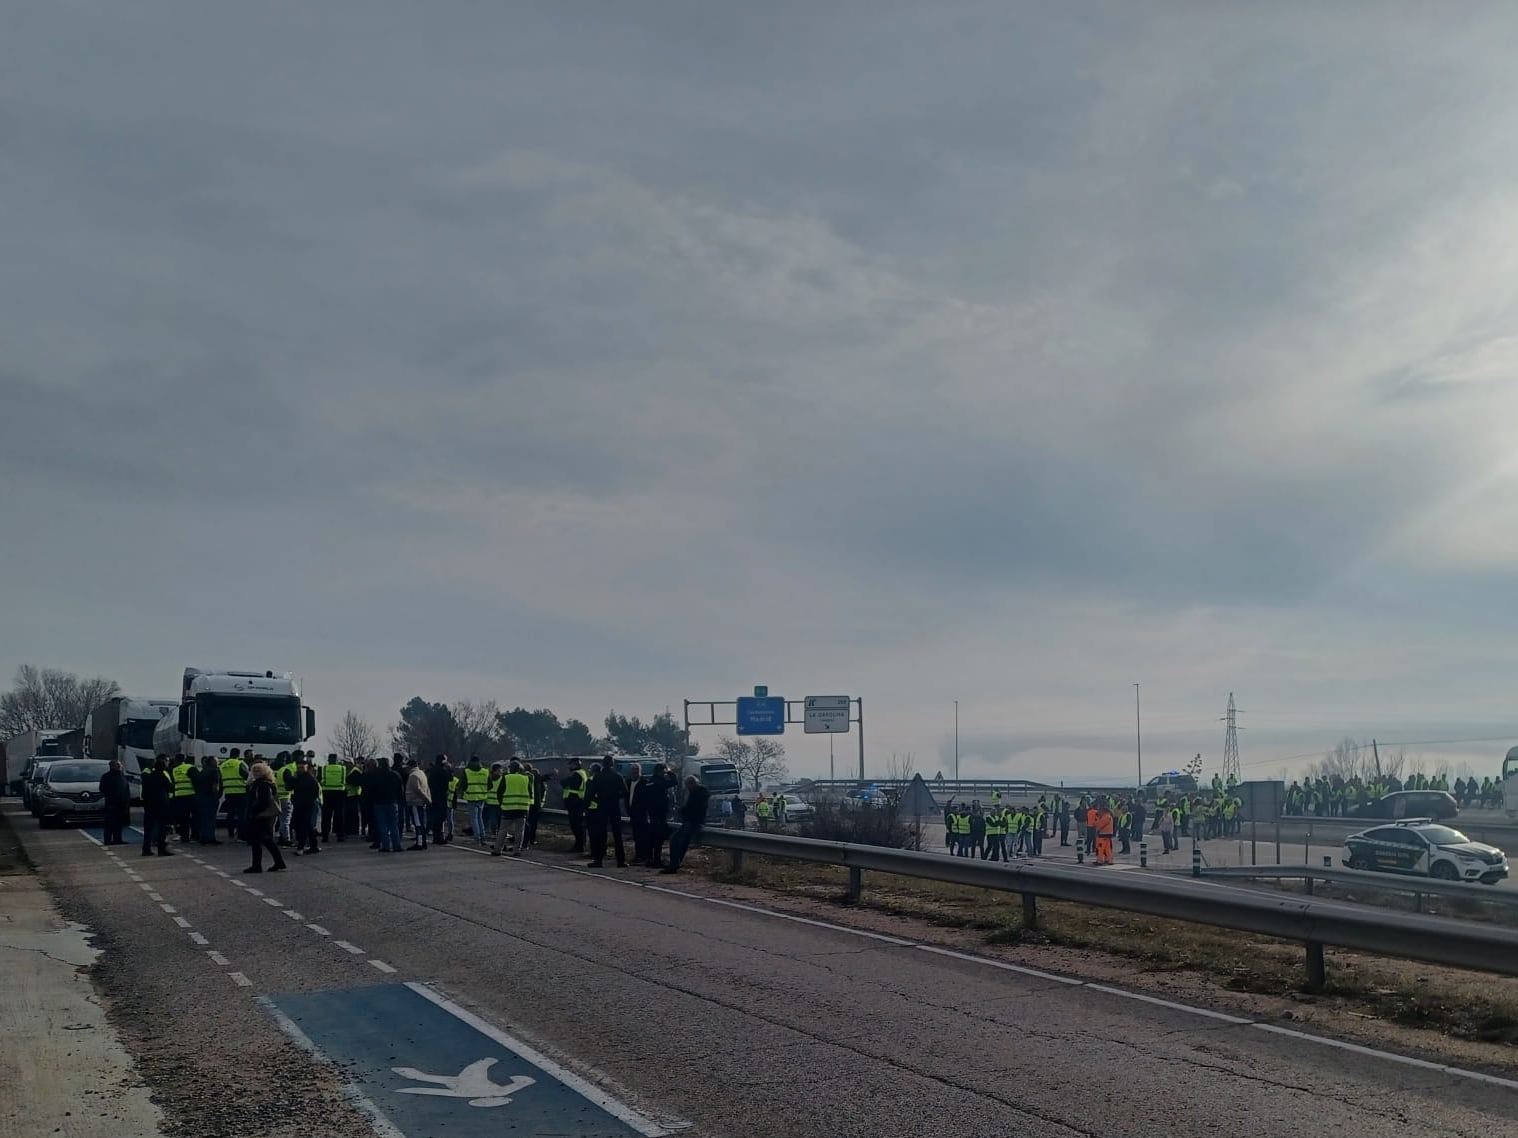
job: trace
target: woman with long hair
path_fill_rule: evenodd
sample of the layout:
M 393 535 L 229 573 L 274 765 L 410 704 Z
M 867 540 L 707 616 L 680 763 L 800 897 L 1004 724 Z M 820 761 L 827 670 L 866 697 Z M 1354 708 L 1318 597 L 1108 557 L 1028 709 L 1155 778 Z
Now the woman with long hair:
M 280 871 L 286 869 L 286 863 L 275 841 L 274 835 L 280 812 L 273 772 L 268 764 L 260 761 L 253 764 L 249 772 L 246 809 L 246 821 L 248 840 L 252 847 L 252 865 L 244 873 L 263 873 L 263 853 L 266 848 L 274 859 L 270 871 Z

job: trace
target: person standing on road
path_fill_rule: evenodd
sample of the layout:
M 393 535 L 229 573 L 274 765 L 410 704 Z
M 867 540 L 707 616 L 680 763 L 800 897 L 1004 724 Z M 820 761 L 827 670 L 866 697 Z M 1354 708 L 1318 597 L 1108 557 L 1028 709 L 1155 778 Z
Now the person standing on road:
M 671 875 L 677 873 L 691 845 L 697 842 L 704 826 L 709 806 L 710 793 L 693 774 L 685 778 L 685 799 L 680 808 L 681 824 L 670 840 L 669 859 L 668 865 L 660 870 L 660 874 Z
M 412 846 L 407 847 L 409 851 L 425 850 L 427 846 L 427 837 L 431 798 L 431 792 L 426 774 L 414 759 L 409 765 L 405 785 L 405 802 L 412 824 L 414 833 Z
M 374 769 L 366 774 L 363 797 L 367 808 L 371 811 L 373 820 L 371 848 L 381 852 L 401 852 L 400 809 L 403 798 L 403 790 L 399 768 L 400 756 L 396 756 L 396 766 L 392 767 L 391 760 L 381 756 L 374 763 Z
M 535 765 L 523 761 L 523 771 L 529 776 L 532 799 L 526 819 L 523 843 L 523 849 L 536 846 L 537 833 L 541 812 L 545 805 L 547 793 L 547 782 Z
M 348 768 L 334 752 L 329 755 L 320 772 L 321 800 L 321 841 L 330 842 L 334 831 L 339 842 L 344 838 L 346 815 Z
M 275 827 L 281 813 L 274 775 L 266 763 L 256 762 L 250 769 L 247 809 L 247 829 L 252 850 L 252 862 L 244 873 L 263 873 L 263 853 L 267 849 L 272 858 L 271 871 L 280 871 L 286 868 L 285 860 L 275 840 Z
M 730 804 L 734 828 L 741 831 L 746 830 L 746 805 L 736 790 L 731 797 Z
M 1061 847 L 1069 847 L 1070 813 L 1070 804 L 1061 798 L 1058 802 L 1058 823 L 1060 842 Z
M 453 780 L 451 767 L 446 755 L 441 753 L 436 755 L 427 773 L 429 797 L 428 823 L 431 829 L 434 844 L 441 845 L 447 842 L 446 821 L 452 808 Z
M 123 830 L 130 820 L 131 788 L 120 761 L 113 759 L 99 783 L 99 790 L 105 809 L 103 844 L 108 846 L 124 844 Z
M 362 801 L 362 789 L 364 780 L 370 761 L 361 756 L 356 756 L 346 773 L 346 794 L 343 829 L 345 835 L 356 835 L 361 839 L 368 834 L 367 812 Z
M 633 841 L 633 860 L 641 864 L 648 860 L 647 820 L 639 797 L 648 790 L 641 764 L 635 763 L 630 766 L 626 780 L 628 789 L 627 800 L 630 825 Z
M 1097 835 L 1096 825 L 1098 817 L 1098 809 L 1095 803 L 1091 802 L 1084 810 L 1085 831 L 1084 844 L 1084 850 L 1087 855 L 1094 854 Z
M 676 777 L 663 762 L 655 763 L 650 792 L 644 795 L 640 792 L 640 801 L 642 805 L 648 831 L 648 860 L 645 864 L 650 868 L 664 868 L 664 846 L 670 835 L 668 818 L 670 806 L 670 792 L 677 784 Z
M 607 756 L 600 769 L 591 782 L 589 790 L 589 801 L 593 806 L 590 813 L 590 868 L 603 867 L 609 835 L 613 838 L 617 867 L 626 867 L 627 863 L 622 828 L 622 812 L 629 799 L 629 791 L 626 783 L 616 770 L 612 756 Z
M 500 856 L 504 847 L 509 847 L 509 856 L 519 856 L 524 846 L 526 834 L 526 821 L 532 802 L 532 781 L 517 759 L 512 759 L 498 784 L 498 799 L 502 820 L 491 850 L 491 856 Z
M 571 758 L 568 763 L 569 769 L 561 781 L 562 795 L 574 841 L 572 853 L 584 853 L 586 848 L 586 835 L 585 814 L 588 777 L 578 758 Z
M 235 840 L 240 836 L 244 811 L 248 776 L 248 766 L 241 756 L 239 748 L 233 747 L 229 753 L 229 757 L 220 764 L 220 773 L 229 840 Z
M 1144 801 L 1141 795 L 1133 800 L 1130 810 L 1130 842 L 1139 844 L 1143 840 L 1145 820 L 1145 810 Z
M 1177 847 L 1174 833 L 1174 814 L 1162 804 L 1156 811 L 1155 825 L 1162 839 L 1162 853 L 1167 854 Z
M 485 843 L 485 814 L 491 772 L 484 767 L 479 755 L 472 755 L 463 770 L 464 796 L 469 812 L 471 833 L 477 846 L 483 847 Z
M 1095 835 L 1095 865 L 1114 865 L 1113 842 L 1115 820 L 1104 799 L 1099 801 L 1092 809 L 1094 813 L 1092 829 Z
M 167 847 L 168 829 L 171 818 L 173 795 L 173 777 L 169 770 L 167 756 L 158 754 L 151 769 L 143 772 L 141 790 L 144 808 L 142 856 L 150 856 L 155 850 L 159 856 L 173 856 Z
M 196 773 L 193 761 L 182 754 L 175 754 L 171 773 L 173 787 L 172 796 L 172 824 L 177 831 L 180 843 L 189 843 L 194 820 L 193 813 Z
M 291 826 L 292 808 L 290 798 L 290 791 L 296 767 L 289 752 L 279 752 L 275 758 L 279 766 L 270 770 L 274 780 L 280 813 L 277 822 L 277 840 L 279 844 L 289 846 L 291 839 Z
M 195 791 L 193 802 L 195 838 L 202 845 L 218 845 L 216 822 L 222 793 L 222 782 L 218 762 L 211 756 L 204 756 L 201 761 L 201 768 L 195 775 Z
M 322 788 L 315 773 L 312 762 L 303 758 L 299 764 L 291 786 L 291 801 L 293 806 L 292 821 L 295 843 L 294 855 L 299 856 L 305 853 L 315 854 L 321 852 L 317 840 L 319 814 L 321 807 Z

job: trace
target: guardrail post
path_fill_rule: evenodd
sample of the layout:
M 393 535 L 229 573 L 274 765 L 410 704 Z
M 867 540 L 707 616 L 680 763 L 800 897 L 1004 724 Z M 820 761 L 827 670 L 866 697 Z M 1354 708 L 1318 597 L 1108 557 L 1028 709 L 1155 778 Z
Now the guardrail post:
M 1084 849 L 1083 844 L 1078 843 L 1076 847 L 1076 856 L 1078 864 L 1084 864 Z
M 849 879 L 847 895 L 850 902 L 856 902 L 861 898 L 862 884 L 862 870 L 857 867 L 849 867 Z
M 1322 943 L 1309 941 L 1306 945 L 1307 989 L 1312 992 L 1320 992 L 1326 984 L 1326 977 L 1323 947 Z
M 1141 868 L 1146 868 L 1148 863 L 1148 849 L 1146 841 L 1141 841 L 1139 846 L 1140 864 Z
M 1202 854 L 1199 845 L 1194 844 L 1192 851 L 1192 859 L 1191 876 L 1198 878 L 1201 876 L 1201 870 Z
M 1413 895 L 1414 911 L 1420 913 L 1422 912 L 1423 894 L 1415 892 Z
M 730 869 L 732 873 L 736 874 L 742 872 L 744 861 L 744 851 L 740 849 L 735 849 L 731 851 L 731 860 Z
M 1037 898 L 1035 894 L 1024 892 L 1022 896 L 1022 922 L 1025 929 L 1033 930 L 1038 928 Z

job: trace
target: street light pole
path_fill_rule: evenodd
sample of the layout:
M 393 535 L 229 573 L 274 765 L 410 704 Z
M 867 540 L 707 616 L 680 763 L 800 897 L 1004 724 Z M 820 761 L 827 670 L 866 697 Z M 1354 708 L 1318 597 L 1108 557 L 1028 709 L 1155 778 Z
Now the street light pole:
M 954 746 L 955 768 L 955 781 L 958 782 L 960 777 L 959 762 L 959 701 L 955 699 L 954 704 L 955 715 L 954 716 Z
M 1141 725 L 1140 690 L 1140 683 L 1134 683 L 1135 693 L 1135 713 L 1136 745 L 1138 784 L 1139 788 L 1143 788 L 1142 767 L 1142 748 Z

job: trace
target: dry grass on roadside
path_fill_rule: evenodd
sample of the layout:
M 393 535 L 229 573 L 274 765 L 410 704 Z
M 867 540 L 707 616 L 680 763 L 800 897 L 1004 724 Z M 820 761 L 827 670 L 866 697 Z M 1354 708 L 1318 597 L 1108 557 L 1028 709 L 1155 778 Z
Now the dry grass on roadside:
M 1227 990 L 1277 996 L 1292 995 L 1306 1002 L 1331 1001 L 1354 1013 L 1441 1031 L 1457 1038 L 1509 1044 L 1518 1043 L 1518 981 L 1459 970 L 1328 950 L 1326 990 L 1318 996 L 1305 994 L 1304 950 L 1300 944 L 1224 929 L 1062 902 L 1040 901 L 1037 929 L 1023 927 L 1019 897 L 997 891 L 877 873 L 865 873 L 861 901 L 849 903 L 846 869 L 749 856 L 740 875 L 730 873 L 725 855 L 706 850 L 698 861 L 715 880 L 761 888 L 781 894 L 923 921 L 936 926 L 980 933 L 989 946 L 1055 945 L 1096 951 L 1133 961 L 1141 973 L 1189 972 Z

